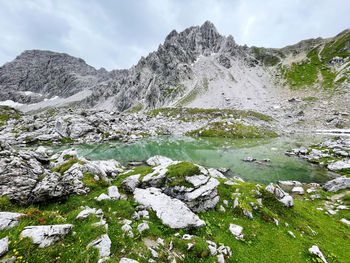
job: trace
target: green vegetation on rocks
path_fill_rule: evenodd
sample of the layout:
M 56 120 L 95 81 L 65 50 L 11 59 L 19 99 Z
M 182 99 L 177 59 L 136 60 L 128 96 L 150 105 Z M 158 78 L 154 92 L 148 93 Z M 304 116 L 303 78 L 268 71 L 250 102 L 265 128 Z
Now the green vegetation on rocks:
M 17 120 L 21 117 L 21 113 L 19 111 L 8 106 L 1 106 L 0 104 L 0 126 L 2 126 L 6 124 L 8 120 L 13 119 L 17 119 Z
M 184 179 L 188 176 L 199 175 L 200 171 L 199 167 L 189 162 L 182 162 L 180 163 L 171 165 L 167 167 L 168 171 L 167 171 L 166 175 L 169 180 L 168 186 L 172 187 L 175 186 L 181 186 L 192 187 L 194 186 L 190 183 L 189 183 Z
M 212 122 L 206 126 L 188 133 L 188 135 L 191 135 L 205 137 L 213 137 L 236 138 L 257 138 L 278 137 L 277 133 L 268 130 L 267 128 L 248 125 L 238 122 L 231 123 L 229 122 Z
M 217 117 L 228 118 L 232 116 L 234 118 L 256 118 L 256 119 L 268 122 L 273 121 L 273 118 L 267 115 L 257 112 L 249 110 L 247 111 L 242 110 L 226 109 L 212 109 L 190 108 L 159 108 L 151 111 L 146 114 L 154 117 L 158 115 L 158 114 L 162 114 L 163 116 L 172 117 L 182 120 L 187 121 L 193 121 L 203 119 L 211 119 Z

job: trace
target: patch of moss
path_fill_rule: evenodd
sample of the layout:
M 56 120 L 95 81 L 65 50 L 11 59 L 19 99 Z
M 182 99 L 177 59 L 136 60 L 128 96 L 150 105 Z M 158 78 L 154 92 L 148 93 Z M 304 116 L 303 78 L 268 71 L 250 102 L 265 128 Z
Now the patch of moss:
M 232 117 L 237 119 L 240 118 L 255 118 L 263 121 L 270 122 L 274 120 L 272 117 L 261 113 L 249 110 L 247 111 L 242 110 L 226 109 L 213 109 L 191 108 L 180 108 L 160 108 L 147 112 L 147 115 L 154 116 L 161 114 L 168 117 L 173 117 L 185 121 L 193 121 L 201 119 L 210 119 L 218 117 L 227 118 Z
M 167 168 L 168 170 L 166 174 L 167 178 L 170 181 L 166 184 L 171 187 L 178 186 L 185 186 L 191 188 L 195 187 L 190 183 L 188 183 L 185 179 L 185 177 L 189 176 L 198 175 L 200 174 L 200 170 L 199 167 L 189 162 L 182 162 L 180 163 L 171 165 Z
M 270 131 L 263 127 L 251 126 L 246 125 L 239 122 L 231 123 L 229 124 L 225 122 L 215 122 L 207 124 L 209 125 L 190 132 L 186 134 L 188 135 L 204 137 L 213 137 L 236 138 L 256 138 L 277 137 L 277 133 Z
M 318 98 L 311 96 L 307 97 L 302 98 L 302 101 L 308 102 L 311 101 L 309 102 L 313 101 L 317 101 L 318 99 Z
M 61 139 L 61 143 L 64 144 L 71 144 L 75 142 L 73 139 L 66 137 L 65 137 Z
M 76 163 L 82 164 L 86 164 L 84 162 L 79 160 L 79 159 L 75 157 L 70 159 L 66 162 L 57 167 L 55 167 L 52 169 L 54 172 L 58 172 L 58 173 L 62 174 L 70 168 Z

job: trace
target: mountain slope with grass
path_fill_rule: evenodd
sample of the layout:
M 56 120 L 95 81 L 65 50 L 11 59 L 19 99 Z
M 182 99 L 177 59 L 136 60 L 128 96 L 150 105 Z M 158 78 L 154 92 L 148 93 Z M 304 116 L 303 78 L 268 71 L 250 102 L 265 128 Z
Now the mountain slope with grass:
M 336 113 L 349 112 L 350 32 L 346 30 L 334 37 L 325 39 L 319 38 L 302 41 L 296 44 L 279 49 L 241 46 L 235 42 L 233 36 L 222 36 L 212 23 L 208 21 L 202 25 L 191 27 L 181 32 L 174 30 L 166 37 L 164 43 L 146 57 L 142 57 L 138 63 L 129 69 L 107 71 L 103 69 L 97 70 L 86 64 L 83 60 L 64 54 L 47 51 L 25 51 L 13 61 L 5 64 L 0 69 L 0 103 L 19 108 L 25 111 L 31 111 L 51 107 L 89 108 L 136 112 L 165 107 L 181 107 L 250 110 L 261 112 L 281 120 L 283 126 L 306 128 L 319 127 L 349 127 L 348 116 Z

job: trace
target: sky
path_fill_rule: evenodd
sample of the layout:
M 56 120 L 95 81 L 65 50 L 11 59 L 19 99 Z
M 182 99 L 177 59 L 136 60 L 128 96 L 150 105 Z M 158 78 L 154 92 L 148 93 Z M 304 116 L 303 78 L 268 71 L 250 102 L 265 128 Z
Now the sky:
M 175 29 L 179 32 L 191 26 L 203 24 L 207 20 L 212 22 L 220 33 L 224 35 L 232 35 L 238 44 L 251 46 L 280 47 L 296 43 L 304 39 L 320 37 L 332 37 L 350 26 L 350 0 L 344 0 L 0 0 L 0 66 L 12 60 L 24 50 L 33 49 L 49 50 L 66 53 L 83 59 L 89 64 L 98 69 L 104 66 L 107 70 L 128 68 L 137 63 L 140 58 L 157 49 L 171 30 Z

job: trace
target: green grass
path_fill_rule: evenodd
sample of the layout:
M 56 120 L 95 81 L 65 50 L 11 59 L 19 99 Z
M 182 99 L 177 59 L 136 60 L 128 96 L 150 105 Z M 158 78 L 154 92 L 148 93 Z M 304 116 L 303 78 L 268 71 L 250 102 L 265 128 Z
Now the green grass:
M 257 187 L 254 183 L 239 183 L 233 186 L 222 184 L 226 179 L 218 179 L 221 183 L 218 188 L 218 192 L 221 198 L 217 208 L 204 212 L 199 213 L 199 217 L 206 222 L 206 226 L 198 229 L 180 230 L 171 229 L 161 223 L 154 212 L 150 211 L 149 229 L 141 234 L 137 232 L 136 227 L 143 221 L 135 221 L 131 224 L 133 228 L 134 238 L 130 238 L 122 232 L 120 219 L 130 219 L 137 205 L 130 194 L 127 200 L 106 201 L 98 202 L 93 198 L 107 192 L 106 186 L 96 183 L 87 196 L 70 195 L 66 201 L 58 203 L 35 205 L 24 207 L 12 203 L 5 197 L 0 198 L 0 211 L 13 211 L 25 213 L 26 217 L 21 217 L 19 226 L 0 232 L 0 239 L 6 236 L 10 238 L 10 250 L 7 257 L 15 256 L 24 258 L 18 262 L 97 262 L 98 258 L 97 250 L 92 248 L 86 249 L 87 244 L 104 234 L 108 234 L 112 242 L 110 259 L 106 262 L 119 262 L 120 258 L 126 257 L 145 262 L 150 255 L 144 243 L 145 238 L 155 240 L 159 237 L 164 239 L 166 248 L 160 250 L 157 262 L 168 262 L 168 256 L 165 252 L 172 241 L 174 247 L 172 251 L 185 255 L 185 259 L 176 262 L 217 262 L 216 256 L 211 256 L 205 240 L 213 240 L 216 244 L 229 246 L 233 253 L 231 258 L 225 262 L 282 262 L 304 262 L 317 262 L 316 258 L 307 251 L 313 245 L 318 245 L 326 257 L 329 263 L 347 263 L 350 256 L 350 242 L 349 229 L 346 225 L 339 222 L 340 218 L 350 219 L 350 211 L 343 210 L 332 217 L 315 208 L 322 207 L 326 197 L 334 194 L 321 192 L 325 199 L 312 201 L 296 200 L 293 208 L 286 208 L 270 194 L 261 189 L 263 201 L 263 208 L 255 211 L 250 208 L 250 202 L 256 202 L 257 194 L 251 191 Z M 36 225 L 62 224 L 70 223 L 75 225 L 69 234 L 56 243 L 46 248 L 40 249 L 27 238 L 23 239 L 19 236 L 25 226 Z M 75 220 L 76 215 L 82 210 L 81 205 L 102 209 L 109 227 L 107 231 L 102 227 L 95 227 L 91 225 L 99 220 L 93 214 L 84 220 Z M 188 162 L 184 162 L 171 166 L 166 176 L 175 178 L 188 176 L 198 173 L 198 167 Z M 230 223 L 234 223 L 243 227 L 244 239 L 236 240 L 228 230 Z M 233 208 L 233 194 L 238 190 L 241 194 L 238 207 Z M 250 209 L 255 217 L 251 220 L 244 217 L 242 209 Z M 113 184 L 119 186 L 120 192 L 124 193 L 119 185 L 128 174 L 116 178 Z M 225 212 L 219 211 L 218 206 L 223 205 L 223 200 L 227 200 L 229 204 Z M 181 235 L 186 234 L 196 235 L 192 240 L 183 240 Z M 350 194 L 343 197 L 343 203 L 350 206 Z M 136 172 L 150 172 L 145 168 L 135 168 Z M 278 227 L 273 223 L 273 218 L 278 219 L 280 223 Z M 296 240 L 288 234 L 289 229 L 296 235 Z M 90 180 L 92 175 L 84 175 L 84 180 Z M 195 244 L 190 250 L 186 250 L 189 243 Z M 308 226 L 318 233 L 314 236 Z M 289 223 L 289 227 L 285 227 L 285 223 Z M 179 236 L 174 235 L 178 232 Z
M 185 186 L 190 188 L 194 186 L 193 185 L 185 180 L 185 177 L 189 176 L 198 175 L 200 174 L 200 170 L 199 167 L 189 162 L 182 162 L 180 163 L 171 165 L 167 168 L 168 170 L 166 173 L 166 177 L 167 177 L 169 181 L 168 181 L 167 185 L 171 187 L 178 186 Z
M 311 50 L 306 56 L 306 58 L 303 62 L 293 63 L 289 66 L 280 67 L 283 76 L 290 88 L 295 89 L 308 88 L 313 87 L 318 83 L 325 91 L 334 91 L 338 89 L 343 82 L 347 79 L 346 76 L 342 76 L 338 81 L 335 81 L 337 74 L 332 67 L 326 63 L 336 56 L 345 58 L 350 56 L 350 50 L 348 44 L 350 40 L 350 33 L 348 32 L 337 37 L 333 40 L 329 42 L 323 47 L 320 45 Z
M 302 101 L 307 102 L 311 102 L 319 100 L 318 99 L 318 98 L 311 96 L 307 97 L 302 98 Z
M 211 119 L 216 117 L 229 118 L 231 114 L 232 118 L 255 118 L 263 121 L 270 122 L 274 120 L 273 118 L 267 115 L 257 112 L 249 110 L 249 111 L 229 109 L 212 109 L 190 108 L 159 108 L 148 112 L 147 114 L 154 117 L 161 113 L 164 116 L 177 118 L 181 120 L 188 121 L 193 121 L 201 119 Z
M 57 172 L 63 175 L 65 171 L 66 171 L 74 165 L 75 163 L 84 164 L 84 162 L 79 160 L 79 159 L 75 157 L 76 158 L 71 158 L 66 162 L 57 167 L 54 167 L 52 170 L 55 172 Z
M 275 137 L 279 136 L 274 132 L 270 131 L 265 128 L 261 127 L 253 126 L 246 125 L 239 122 L 229 124 L 225 122 L 215 122 L 207 124 L 209 125 L 190 132 L 186 135 L 198 136 L 203 137 L 212 137 L 235 138 L 258 138 Z
M 8 120 L 13 119 L 14 119 L 18 120 L 21 116 L 21 112 L 8 106 L 1 106 L 0 104 L 0 126 L 2 126 L 6 124 Z

